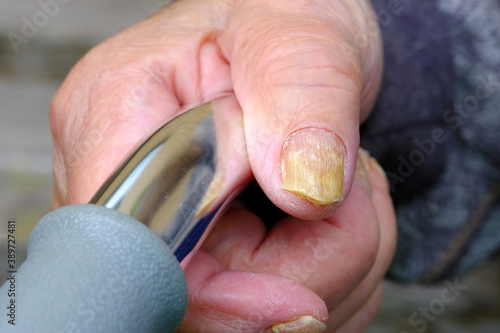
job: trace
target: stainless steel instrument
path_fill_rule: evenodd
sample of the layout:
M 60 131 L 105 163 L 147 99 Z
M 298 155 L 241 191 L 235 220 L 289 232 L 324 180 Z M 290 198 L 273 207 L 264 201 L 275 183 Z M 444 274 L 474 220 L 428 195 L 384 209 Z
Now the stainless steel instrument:
M 220 157 L 219 150 L 220 146 L 214 119 L 214 103 L 208 103 L 183 113 L 161 127 L 135 149 L 112 174 L 96 193 L 89 203 L 100 205 L 117 210 L 133 217 L 147 226 L 161 237 L 177 258 L 183 268 L 185 267 L 215 222 L 241 189 L 241 185 L 227 190 L 227 165 Z

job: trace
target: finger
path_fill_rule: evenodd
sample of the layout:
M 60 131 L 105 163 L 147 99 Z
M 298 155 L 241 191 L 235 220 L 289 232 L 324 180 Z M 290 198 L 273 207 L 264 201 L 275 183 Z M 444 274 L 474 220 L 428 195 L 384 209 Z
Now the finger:
M 306 2 L 274 1 L 263 6 L 256 1 L 248 1 L 233 11 L 228 20 L 226 32 L 220 38 L 221 49 L 230 62 L 235 93 L 243 109 L 245 130 L 249 158 L 254 175 L 267 196 L 279 207 L 294 216 L 307 219 L 315 219 L 327 217 L 340 205 L 349 192 L 353 179 L 359 140 L 358 130 L 361 114 L 373 102 L 380 78 L 381 51 L 379 38 L 370 38 L 367 46 L 358 54 L 345 53 L 340 45 L 355 45 L 354 35 L 363 30 L 362 26 L 371 13 L 368 3 L 364 1 L 336 2 L 318 1 Z M 370 53 L 370 57 L 364 57 L 365 52 Z
M 332 330 L 329 332 L 342 333 L 354 333 L 363 332 L 371 323 L 375 318 L 379 311 L 382 297 L 382 286 L 383 285 L 379 284 L 374 292 L 365 304 L 340 328 Z
M 178 332 L 232 332 L 270 332 L 273 326 L 296 321 L 302 321 L 302 327 L 309 328 L 311 332 L 320 332 L 325 326 L 323 322 L 327 320 L 327 313 L 325 305 L 319 297 L 299 283 L 279 276 L 259 273 L 240 271 L 224 271 L 214 258 L 200 250 L 185 270 L 188 285 L 189 301 L 188 310 L 182 324 L 179 328 Z
M 343 325 L 355 313 L 365 304 L 379 286 L 393 258 L 396 245 L 396 236 L 397 232 L 395 214 L 391 202 L 388 183 L 382 170 L 375 160 L 365 153 L 365 164 L 368 166 L 370 182 L 372 185 L 372 201 L 376 211 L 380 226 L 380 241 L 376 259 L 373 267 L 361 283 L 340 305 L 332 310 L 328 324 L 329 327 L 337 328 Z
M 349 196 L 342 207 L 332 217 L 325 220 L 307 221 L 289 217 L 277 223 L 268 232 L 262 221 L 252 213 L 244 209 L 236 207 L 231 208 L 218 223 L 202 247 L 228 270 L 247 270 L 275 274 L 289 277 L 303 284 L 319 295 L 331 310 L 339 304 L 360 284 L 372 267 L 379 245 L 379 233 L 376 213 L 372 205 L 371 196 L 359 182 L 355 182 Z
M 214 41 L 216 28 L 209 26 L 203 16 L 207 16 L 206 8 L 194 2 L 180 2 L 172 5 L 150 18 L 120 33 L 93 49 L 77 64 L 54 97 L 51 106 L 51 128 L 54 140 L 54 175 L 55 181 L 54 206 L 87 202 L 106 178 L 134 146 L 154 130 L 183 110 L 202 104 L 221 94 L 232 90 L 228 63 L 221 55 Z

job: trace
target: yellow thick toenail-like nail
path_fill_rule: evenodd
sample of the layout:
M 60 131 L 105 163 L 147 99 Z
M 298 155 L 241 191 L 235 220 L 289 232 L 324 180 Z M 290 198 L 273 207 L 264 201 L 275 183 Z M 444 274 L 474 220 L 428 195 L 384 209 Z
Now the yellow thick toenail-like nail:
M 345 147 L 343 141 L 333 133 L 325 129 L 309 128 L 304 128 L 289 135 L 284 144 L 282 150 L 282 188 L 300 197 L 308 200 L 318 205 L 328 205 L 343 200 L 343 195 L 344 168 L 346 156 Z
M 302 316 L 293 321 L 277 324 L 272 326 L 272 331 L 276 333 L 318 333 L 323 332 L 326 328 L 325 324 L 317 320 L 311 316 Z
M 355 174 L 355 178 L 356 182 L 360 185 L 367 194 L 371 195 L 372 191 L 368 173 L 370 160 L 371 158 L 368 152 L 361 148 L 360 148 L 358 152 L 358 156 L 356 165 Z

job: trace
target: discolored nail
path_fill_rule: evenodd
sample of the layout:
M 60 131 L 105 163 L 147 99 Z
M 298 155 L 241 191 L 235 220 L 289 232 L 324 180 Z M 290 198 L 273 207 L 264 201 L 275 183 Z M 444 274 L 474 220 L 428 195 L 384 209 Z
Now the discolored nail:
M 361 186 L 366 193 L 370 195 L 372 194 L 372 190 L 369 178 L 369 172 L 368 174 L 370 160 L 371 158 L 368 152 L 361 148 L 360 148 L 358 152 L 357 163 L 356 161 L 355 178 L 356 182 Z
M 326 328 L 325 324 L 317 320 L 311 316 L 302 316 L 292 321 L 278 324 L 272 326 L 272 331 L 275 333 L 318 333 L 323 332 Z
M 345 147 L 343 141 L 336 135 L 328 130 L 315 128 L 305 128 L 292 133 L 286 140 L 282 149 L 282 188 L 300 197 L 308 200 L 318 205 L 328 205 L 343 200 L 344 167 L 346 155 Z
M 378 173 L 385 178 L 386 178 L 386 174 L 384 170 L 380 164 L 378 163 L 376 159 L 368 155 L 368 158 L 366 162 L 367 170 L 372 170 Z

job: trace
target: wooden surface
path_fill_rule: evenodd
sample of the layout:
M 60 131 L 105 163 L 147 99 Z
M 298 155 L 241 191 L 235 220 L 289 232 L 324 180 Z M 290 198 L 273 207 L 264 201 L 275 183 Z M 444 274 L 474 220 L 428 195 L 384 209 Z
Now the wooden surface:
M 73 0 L 59 8 L 59 12 L 26 44 L 21 45 L 18 53 L 14 52 L 7 37 L 10 31 L 21 35 L 22 17 L 30 18 L 41 9 L 36 0 L 0 1 L 0 247 L 0 279 L 4 281 L 5 248 L 4 235 L 8 218 L 17 220 L 18 254 L 20 260 L 25 254 L 25 246 L 30 232 L 35 223 L 50 210 L 50 201 L 52 181 L 51 170 L 51 138 L 48 121 L 48 110 L 51 97 L 71 67 L 89 48 L 127 26 L 151 14 L 165 3 L 158 0 L 137 1 L 127 0 Z M 484 332 L 500 332 L 500 269 L 498 263 L 481 270 L 460 281 L 468 287 L 454 302 L 447 304 L 445 309 L 422 330 L 422 324 L 412 326 L 409 320 L 413 313 L 439 299 L 445 284 L 429 288 L 417 286 L 409 287 L 385 282 L 385 294 L 382 309 L 376 321 L 367 332 L 371 333 L 388 332 L 437 332 L 441 333 Z

